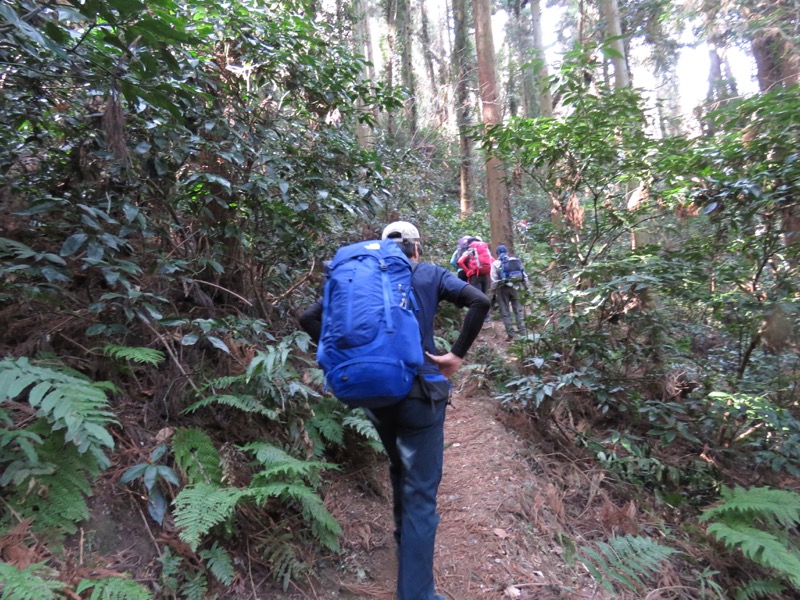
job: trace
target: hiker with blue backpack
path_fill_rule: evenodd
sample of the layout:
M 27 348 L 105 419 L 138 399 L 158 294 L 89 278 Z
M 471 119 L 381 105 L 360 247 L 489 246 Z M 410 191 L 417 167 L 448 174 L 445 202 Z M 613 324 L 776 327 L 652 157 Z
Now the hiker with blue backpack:
M 497 259 L 493 262 L 491 272 L 491 288 L 498 303 L 508 340 L 514 339 L 515 333 L 512 321 L 512 312 L 516 325 L 516 334 L 525 335 L 524 311 L 520 299 L 521 289 L 528 290 L 529 286 L 529 281 L 521 260 L 517 257 L 508 255 L 508 247 L 502 244 L 496 248 Z
M 451 390 L 450 378 L 455 374 L 481 329 L 490 301 L 480 290 L 459 279 L 445 267 L 421 262 L 422 242 L 416 226 L 400 220 L 385 227 L 381 239 L 359 242 L 339 249 L 327 269 L 324 298 L 307 309 L 300 318 L 301 327 L 318 343 L 317 358 L 331 392 L 348 406 L 363 407 L 376 429 L 389 456 L 398 562 L 397 600 L 445 600 L 434 592 L 433 559 L 435 535 L 439 520 L 436 510 L 436 497 L 442 474 L 445 412 Z M 439 356 L 434 341 L 434 316 L 442 299 L 468 309 L 458 337 L 448 352 Z

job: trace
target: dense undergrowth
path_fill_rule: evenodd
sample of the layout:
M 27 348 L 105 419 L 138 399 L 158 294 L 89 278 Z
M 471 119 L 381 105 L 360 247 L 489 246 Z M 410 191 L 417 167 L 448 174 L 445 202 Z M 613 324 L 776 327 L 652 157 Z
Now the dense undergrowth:
M 384 222 L 400 215 L 421 225 L 427 259 L 445 264 L 462 231 L 487 234 L 481 206 L 469 220 L 459 220 L 452 190 L 450 143 L 438 138 L 433 153 L 405 152 L 402 136 L 377 137 L 368 149 L 355 143 L 355 125 L 399 106 L 397 95 L 358 79 L 360 60 L 344 51 L 331 32 L 287 3 L 268 11 L 245 4 L 233 12 L 206 3 L 183 8 L 155 1 L 144 18 L 121 2 L 91 2 L 22 19 L 24 1 L 0 36 L 4 75 L 0 137 L 0 463 L 3 510 L 0 570 L 3 598 L 122 598 L 235 596 L 250 592 L 240 556 L 257 557 L 258 567 L 285 587 L 312 569 L 314 552 L 336 553 L 340 529 L 321 501 L 328 472 L 354 468 L 378 446 L 365 415 L 348 410 L 324 393 L 308 336 L 297 332 L 295 314 L 317 294 L 322 263 L 341 242 L 375 236 Z M 583 93 L 580 71 L 567 69 L 554 82 L 571 109 L 563 119 L 514 120 L 492 132 L 496 152 L 526 175 L 515 193 L 514 212 L 537 222 L 515 243 L 533 281 L 525 309 L 529 335 L 514 344 L 515 363 L 478 350 L 467 376 L 484 380 L 505 409 L 524 414 L 548 442 L 606 471 L 608 494 L 636 497 L 650 511 L 651 527 L 574 544 L 564 558 L 577 568 L 588 568 L 609 595 L 643 597 L 670 576 L 678 598 L 787 597 L 797 593 L 800 443 L 798 404 L 796 209 L 798 92 L 758 96 L 718 114 L 715 138 L 655 140 L 645 136 L 637 95 L 603 90 L 598 96 Z M 102 541 L 82 539 L 98 495 L 110 492 L 159 533 L 138 569 L 99 569 Z M 449 308 L 438 317 L 443 348 L 456 329 L 461 315 Z M 649 199 L 630 211 L 626 200 L 635 187 Z M 551 206 L 562 209 L 554 220 L 543 218 Z

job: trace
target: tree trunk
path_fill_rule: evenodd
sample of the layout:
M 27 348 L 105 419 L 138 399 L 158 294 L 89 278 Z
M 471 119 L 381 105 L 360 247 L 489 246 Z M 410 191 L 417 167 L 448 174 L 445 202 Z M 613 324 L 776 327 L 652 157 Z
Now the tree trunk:
M 434 56 L 430 33 L 429 21 L 426 4 L 426 0 L 419 1 L 421 19 L 420 26 L 420 33 L 422 44 L 422 50 L 429 84 L 432 88 L 432 97 L 436 96 L 437 81 L 434 66 Z
M 385 76 L 387 88 L 391 91 L 394 86 L 394 67 L 396 52 L 397 25 L 396 21 L 397 5 L 398 0 L 386 0 L 386 25 L 387 29 L 386 38 L 386 55 Z M 393 111 L 389 111 L 387 115 L 387 121 L 386 126 L 388 135 L 391 137 L 395 135 L 395 127 Z
M 355 52 L 364 56 L 367 60 L 369 64 L 364 65 L 359 76 L 361 82 L 372 79 L 374 75 L 372 72 L 372 56 L 369 24 L 369 20 L 366 8 L 367 0 L 353 0 L 352 6 Z M 356 134 L 360 146 L 367 148 L 371 147 L 373 143 L 371 128 L 365 123 L 358 123 Z M 358 109 L 364 109 L 363 102 L 360 98 L 358 101 Z
M 786 33 L 796 31 L 795 9 L 785 2 L 777 1 L 768 4 L 744 8 L 743 13 L 750 24 L 752 51 L 756 62 L 759 87 L 763 93 L 780 88 L 787 88 L 798 83 L 800 79 L 800 47 L 795 38 Z M 785 233 L 784 241 L 787 247 L 797 248 L 800 243 L 800 208 L 790 198 L 781 212 L 783 229 Z
M 541 66 L 535 76 L 539 82 L 538 87 L 539 91 L 538 95 L 540 103 L 539 110 L 541 116 L 548 117 L 553 117 L 553 102 L 548 80 L 549 78 L 549 70 L 546 58 L 542 28 L 542 17 L 540 0 L 530 0 L 531 10 L 531 25 L 533 36 L 533 41 L 535 58 L 541 61 Z
M 479 85 L 482 104 L 482 115 L 484 127 L 488 129 L 502 122 L 498 93 L 491 19 L 490 0 L 473 0 L 473 12 L 475 27 L 476 50 L 478 62 Z M 487 179 L 487 195 L 490 213 L 492 248 L 504 243 L 513 251 L 513 234 L 508 191 L 506 186 L 504 168 L 500 160 L 489 153 L 486 161 Z
M 412 52 L 413 46 L 411 0 L 397 0 L 397 19 L 396 23 L 398 44 L 400 53 L 402 83 L 408 94 L 406 102 L 406 115 L 409 131 L 412 138 L 416 135 L 418 128 L 418 108 L 416 100 L 416 83 L 412 59 Z
M 469 59 L 469 51 L 467 33 L 467 23 L 466 0 L 453 0 L 454 38 L 453 44 L 452 59 L 455 89 L 456 118 L 460 144 L 460 206 L 462 219 L 471 214 L 473 209 L 473 196 L 470 173 L 472 161 L 470 140 L 468 136 L 468 130 L 470 122 L 470 111 L 468 85 Z
M 619 9 L 617 0 L 600 0 L 599 5 L 601 13 L 606 25 L 605 31 L 606 37 L 609 41 L 608 44 L 614 52 L 611 57 L 611 61 L 614 67 L 615 85 L 615 89 L 620 89 L 630 87 L 630 80 L 626 57 L 625 46 L 622 37 L 622 32 Z

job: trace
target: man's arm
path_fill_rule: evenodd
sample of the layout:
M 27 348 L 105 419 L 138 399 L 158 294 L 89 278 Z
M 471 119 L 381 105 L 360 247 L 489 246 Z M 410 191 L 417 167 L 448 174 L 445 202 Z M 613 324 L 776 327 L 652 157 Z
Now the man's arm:
M 300 324 L 303 329 L 315 342 L 319 341 L 321 334 L 322 320 L 322 302 L 317 300 L 313 305 L 309 306 L 299 318 Z
M 461 365 L 464 357 L 480 332 L 490 307 L 490 299 L 477 288 L 471 285 L 467 285 L 462 288 L 456 304 L 462 307 L 466 306 L 468 310 L 458 338 L 446 355 L 437 355 L 427 354 L 438 366 L 443 375 L 449 379 L 458 369 Z

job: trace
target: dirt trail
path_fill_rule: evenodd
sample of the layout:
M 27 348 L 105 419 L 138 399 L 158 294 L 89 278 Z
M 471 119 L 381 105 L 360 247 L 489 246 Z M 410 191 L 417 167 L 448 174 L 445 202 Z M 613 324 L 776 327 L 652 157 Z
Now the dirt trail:
M 550 508 L 554 486 L 548 486 L 547 475 L 526 459 L 529 445 L 501 421 L 497 406 L 482 390 L 474 391 L 468 379 L 462 389 L 456 389 L 446 418 L 444 471 L 438 497 L 441 520 L 437 534 L 435 569 L 437 592 L 452 600 L 589 598 L 592 594 L 580 591 L 581 584 L 573 580 L 575 573 L 563 564 L 553 533 L 558 530 Z M 394 596 L 396 565 L 390 508 L 390 492 L 386 464 L 378 466 L 380 481 L 362 480 L 359 494 L 353 491 L 358 484 L 349 477 L 336 482 L 329 491 L 326 502 L 345 530 L 343 539 L 344 561 L 323 570 L 321 578 L 305 598 L 346 598 L 391 600 Z M 478 343 L 498 344 L 502 324 L 496 322 L 482 333 Z M 556 506 L 563 500 L 555 497 Z

